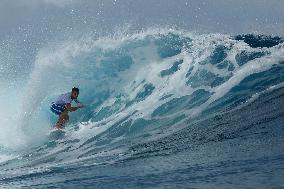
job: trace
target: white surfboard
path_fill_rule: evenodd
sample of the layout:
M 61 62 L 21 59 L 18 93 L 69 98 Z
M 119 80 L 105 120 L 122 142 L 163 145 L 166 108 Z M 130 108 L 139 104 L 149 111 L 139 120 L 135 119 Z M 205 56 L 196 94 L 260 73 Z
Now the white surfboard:
M 49 136 L 49 137 L 51 140 L 55 140 L 60 139 L 64 137 L 66 132 L 64 129 L 59 129 L 55 128 L 51 130 Z

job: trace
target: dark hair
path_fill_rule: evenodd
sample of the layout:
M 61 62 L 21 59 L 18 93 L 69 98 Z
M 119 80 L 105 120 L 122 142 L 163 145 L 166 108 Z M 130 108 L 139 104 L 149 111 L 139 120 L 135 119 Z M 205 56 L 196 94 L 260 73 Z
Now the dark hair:
M 75 91 L 79 94 L 79 88 L 73 87 L 72 90 L 72 92 Z

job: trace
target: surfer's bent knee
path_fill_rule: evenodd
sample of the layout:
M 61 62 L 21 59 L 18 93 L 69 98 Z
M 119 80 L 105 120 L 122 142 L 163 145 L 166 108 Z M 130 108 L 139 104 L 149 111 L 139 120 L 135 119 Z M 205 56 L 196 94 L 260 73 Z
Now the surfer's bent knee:
M 60 115 L 60 117 L 65 118 L 63 119 L 69 118 L 68 111 L 66 108 Z
M 66 107 L 63 112 L 62 111 L 61 115 L 68 115 L 68 109 Z

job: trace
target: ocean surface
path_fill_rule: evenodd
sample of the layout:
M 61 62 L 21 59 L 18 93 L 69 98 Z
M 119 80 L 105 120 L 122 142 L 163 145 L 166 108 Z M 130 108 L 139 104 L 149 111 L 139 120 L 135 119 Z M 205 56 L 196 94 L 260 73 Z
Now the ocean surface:
M 284 188 L 284 40 L 280 37 L 253 35 L 244 35 L 202 34 L 175 29 L 157 28 L 130 34 L 121 33 L 105 37 L 84 37 L 73 40 L 52 42 L 38 52 L 33 66 L 29 68 L 29 77 L 20 81 L 16 89 L 11 88 L 2 105 L 8 107 L 1 114 L 0 147 L 0 188 L 168 188 L 219 188 L 264 188 Z M 50 130 L 58 118 L 49 111 L 50 103 L 61 93 L 69 92 L 74 85 L 80 88 L 79 98 L 87 107 L 70 114 L 70 122 L 65 126 L 66 132 L 64 136 L 51 137 Z M 5 105 L 12 101 L 13 106 Z

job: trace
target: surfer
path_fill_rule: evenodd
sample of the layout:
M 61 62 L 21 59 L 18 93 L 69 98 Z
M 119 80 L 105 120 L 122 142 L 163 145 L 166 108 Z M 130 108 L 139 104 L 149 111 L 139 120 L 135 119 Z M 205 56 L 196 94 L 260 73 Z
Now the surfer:
M 58 120 L 55 127 L 58 129 L 62 129 L 62 125 L 65 123 L 69 120 L 69 117 L 68 112 L 72 112 L 84 107 L 77 99 L 79 94 L 79 89 L 75 87 L 73 87 L 71 92 L 66 93 L 59 96 L 55 102 L 52 102 L 52 104 L 50 108 L 52 112 L 59 116 Z M 73 107 L 72 108 L 71 103 L 74 100 L 78 105 L 77 107 Z

